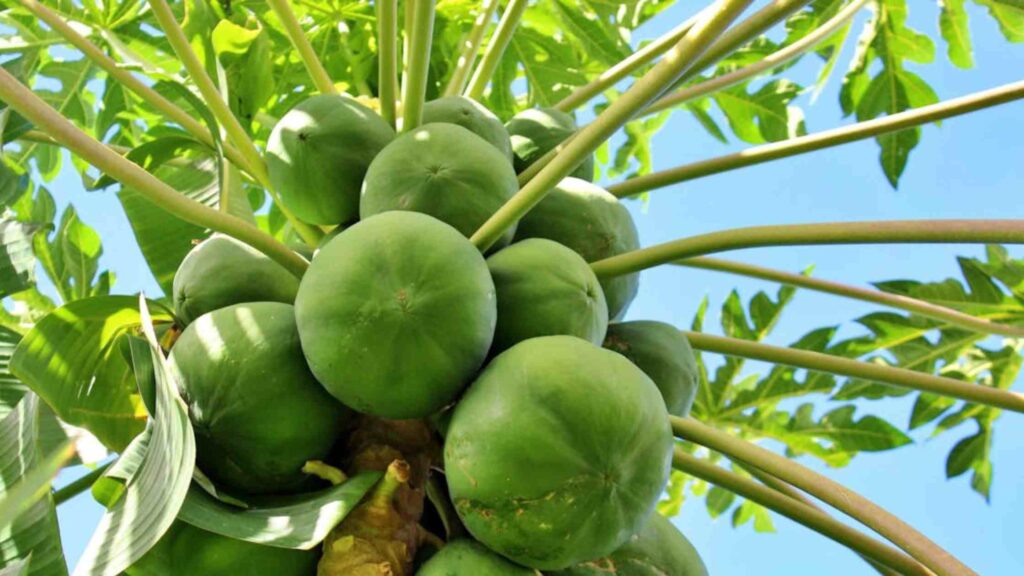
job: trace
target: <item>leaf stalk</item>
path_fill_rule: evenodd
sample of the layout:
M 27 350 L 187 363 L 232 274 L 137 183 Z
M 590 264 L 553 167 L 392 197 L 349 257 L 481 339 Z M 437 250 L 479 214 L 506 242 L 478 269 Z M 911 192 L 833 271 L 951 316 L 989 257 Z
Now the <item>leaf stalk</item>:
M 49 135 L 56 141 L 94 166 L 127 186 L 134 188 L 156 205 L 169 213 L 186 221 L 227 234 L 254 247 L 279 263 L 300 278 L 308 266 L 306 261 L 272 236 L 238 218 L 210 208 L 178 192 L 136 164 L 124 158 L 75 126 L 0 66 L 0 98 L 16 111 Z
M 127 69 L 122 67 L 91 41 L 77 32 L 66 19 L 35 0 L 16 0 L 26 9 L 64 37 L 67 42 L 79 50 L 91 61 L 103 70 L 111 77 L 130 90 L 199 140 L 212 148 L 215 146 L 213 137 L 208 129 L 186 112 L 135 76 Z M 234 163 L 248 171 L 252 171 L 249 163 L 233 145 L 228 144 L 223 147 L 225 155 Z
M 840 145 L 925 124 L 931 122 L 961 115 L 1024 98 L 1024 80 L 954 99 L 850 125 L 773 143 L 751 147 L 741 151 L 692 163 L 626 180 L 607 189 L 619 198 L 636 195 L 650 190 L 731 170 Z
M 262 157 L 245 130 L 231 111 L 194 51 L 179 24 L 176 20 L 166 0 L 149 0 L 149 4 L 154 15 L 163 32 L 211 111 L 245 159 L 252 174 L 260 182 L 269 188 L 269 178 Z
M 706 257 L 699 257 L 672 262 L 679 266 L 726 272 L 752 277 L 843 297 L 869 302 L 910 312 L 919 316 L 942 322 L 972 331 L 1020 338 L 1024 336 L 1024 328 L 996 322 L 966 314 L 957 310 L 915 298 L 836 282 L 735 261 Z
M 976 575 L 974 571 L 905 522 L 852 490 L 787 458 L 689 418 L 669 416 L 675 436 L 721 453 L 732 459 L 758 468 L 802 490 L 855 519 L 887 539 L 939 576 L 955 576 Z
M 443 96 L 455 96 L 461 94 L 465 88 L 487 29 L 493 18 L 499 4 L 498 0 L 484 0 L 471 29 L 463 43 L 455 68 L 444 92 Z
M 879 382 L 905 388 L 947 396 L 988 406 L 1024 413 L 1024 395 L 1015 392 L 934 375 L 913 370 L 850 359 L 813 351 L 773 346 L 747 340 L 687 331 L 681 331 L 696 349 L 732 356 L 764 361 L 793 367 Z
M 625 253 L 592 263 L 591 267 L 599 278 L 619 276 L 681 259 L 734 249 L 772 246 L 909 243 L 998 243 L 1017 244 L 1024 243 L 1024 220 L 910 220 L 843 222 L 758 226 L 723 230 L 684 238 Z
M 480 250 L 486 250 L 512 225 L 520 219 L 589 154 L 593 153 L 598 147 L 677 79 L 721 32 L 750 4 L 750 0 L 720 0 L 714 11 L 710 12 L 707 18 L 694 25 L 669 53 L 626 92 L 599 115 L 596 120 L 578 132 L 559 154 L 527 184 L 495 213 L 472 235 L 471 240 Z
M 379 62 L 378 71 L 378 93 L 381 115 L 394 129 L 397 125 L 396 104 L 399 96 L 398 81 L 398 5 L 397 0 L 378 0 L 375 4 L 377 16 L 377 33 Z
M 685 473 L 721 487 L 740 496 L 774 511 L 876 562 L 892 568 L 902 574 L 918 576 L 933 576 L 932 572 L 908 555 L 833 518 L 824 512 L 774 489 L 724 469 L 703 459 L 695 457 L 676 447 L 673 453 L 673 467 Z
M 407 0 L 412 7 L 412 21 L 406 24 L 409 41 L 406 57 L 407 72 L 402 88 L 402 124 L 400 128 L 403 133 L 417 128 L 421 124 L 427 86 L 435 10 L 435 0 Z
M 847 25 L 868 0 L 854 0 L 837 13 L 829 20 L 794 43 L 779 50 L 754 63 L 723 75 L 717 76 L 685 88 L 659 99 L 644 111 L 645 115 L 654 114 L 681 104 L 741 83 L 758 75 L 787 63 L 811 50 L 842 27 Z
M 266 0 L 271 8 L 278 17 L 285 29 L 287 35 L 299 54 L 318 91 L 323 94 L 336 94 L 337 90 L 334 84 L 304 32 L 288 0 Z
M 501 59 L 510 42 L 528 4 L 527 0 L 510 0 L 487 47 L 465 90 L 465 96 L 479 101 L 483 96 L 486 87 L 497 69 Z

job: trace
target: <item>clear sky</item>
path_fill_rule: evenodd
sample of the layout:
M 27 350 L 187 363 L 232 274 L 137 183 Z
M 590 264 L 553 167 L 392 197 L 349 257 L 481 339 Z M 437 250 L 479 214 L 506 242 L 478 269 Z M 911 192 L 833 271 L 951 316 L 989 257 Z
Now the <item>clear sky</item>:
M 891 190 L 877 163 L 878 146 L 868 141 L 689 182 L 654 192 L 648 205 L 630 202 L 644 245 L 708 231 L 759 224 L 914 218 L 1022 218 L 1024 103 L 1015 103 L 925 128 L 921 144 L 914 150 L 898 191 Z M 971 424 L 929 441 L 930 429 L 915 431 L 913 445 L 881 454 L 861 454 L 844 469 L 827 469 L 806 457 L 799 461 L 822 471 L 900 516 L 985 576 L 1019 574 L 1024 562 L 1018 518 L 1024 517 L 1024 442 L 1024 417 L 1007 413 L 998 421 L 992 453 L 995 471 L 990 504 L 969 489 L 967 475 L 948 482 L 944 474 L 945 456 L 957 440 L 974 432 Z M 861 560 L 847 550 L 784 518 L 773 516 L 776 533 L 755 533 L 750 524 L 734 530 L 727 516 L 711 521 L 700 498 L 689 498 L 677 523 L 700 550 L 713 576 L 737 576 L 751 574 L 837 576 L 873 573 Z M 959 276 L 955 256 L 982 256 L 981 246 L 872 246 L 769 248 L 733 253 L 730 257 L 796 272 L 814 264 L 816 276 L 855 284 L 899 278 L 934 281 Z M 710 296 L 711 305 L 705 327 L 717 331 L 719 305 L 734 287 L 746 301 L 759 290 L 777 291 L 776 285 L 712 272 L 667 267 L 643 273 L 640 293 L 629 314 L 629 319 L 660 319 L 687 328 L 702 297 Z M 976 67 L 962 71 L 947 63 L 940 43 L 935 64 L 910 67 L 927 80 L 943 100 L 1020 79 L 1024 64 L 1024 46 L 1007 44 L 992 21 L 975 4 L 968 4 Z M 73 201 L 84 220 L 101 232 L 106 250 L 101 264 L 117 272 L 117 293 L 158 292 L 134 243 L 129 226 L 112 192 L 85 193 L 74 175 L 64 173 L 51 188 L 60 202 Z M 843 324 L 842 336 L 857 334 L 854 318 L 878 308 L 825 295 L 799 292 L 768 342 L 784 346 L 815 327 Z M 686 116 L 677 113 L 656 138 L 655 167 L 660 169 L 742 148 L 742 143 L 719 144 Z M 73 566 L 102 511 L 86 494 L 60 507 L 65 550 Z M 796 103 L 804 108 L 810 132 L 842 124 L 837 101 L 838 74 L 814 104 L 806 94 Z M 858 415 L 875 412 L 902 426 L 908 421 L 912 398 L 861 405 Z M 639 32 L 636 40 L 657 36 L 689 14 L 694 3 L 682 3 Z M 913 5 L 909 23 L 918 29 L 937 36 L 936 3 L 907 2 Z M 810 60 L 791 74 L 807 84 L 817 71 Z M 1024 258 L 1024 248 L 1010 247 L 1012 256 Z M 840 61 L 844 66 L 852 49 L 851 41 Z M 61 477 L 64 482 L 80 472 L 74 469 Z

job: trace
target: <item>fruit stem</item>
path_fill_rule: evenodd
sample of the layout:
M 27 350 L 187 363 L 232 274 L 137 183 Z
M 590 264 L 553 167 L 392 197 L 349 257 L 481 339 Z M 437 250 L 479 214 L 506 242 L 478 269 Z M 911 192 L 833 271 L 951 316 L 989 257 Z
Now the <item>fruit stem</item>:
M 615 195 L 621 198 L 677 183 L 748 166 L 840 145 L 937 121 L 1024 98 L 1024 81 L 1018 81 L 995 88 L 934 104 L 850 125 L 773 143 L 752 147 L 733 153 L 692 163 L 626 180 L 607 189 Z
M 342 470 L 319 460 L 312 460 L 305 462 L 302 468 L 302 472 L 308 475 L 312 475 L 329 482 L 333 485 L 337 486 L 347 481 L 348 477 Z
M 684 238 L 621 254 L 592 263 L 591 267 L 600 279 L 623 275 L 682 259 L 723 251 L 750 247 L 843 244 L 931 243 L 1024 243 L 1024 220 L 912 220 L 841 222 L 758 226 L 723 230 Z
M 461 44 L 462 48 L 453 73 L 444 91 L 444 96 L 455 96 L 461 94 L 465 88 L 470 72 L 475 62 L 486 31 L 493 18 L 498 6 L 498 0 L 484 0 L 471 29 L 466 38 Z
M 238 148 L 254 178 L 264 186 L 269 188 L 269 180 L 264 162 L 259 152 L 245 130 L 231 111 L 206 71 L 174 16 L 166 0 L 148 0 L 151 10 L 171 46 L 216 119 L 223 127 L 231 140 Z
M 136 94 L 144 101 L 150 104 L 168 118 L 179 125 L 203 143 L 211 147 L 215 147 L 213 136 L 208 129 L 186 112 L 160 94 L 133 74 L 129 68 L 122 67 L 92 42 L 80 34 L 70 25 L 68 20 L 35 0 L 16 0 L 26 9 L 66 39 L 69 43 L 79 50 L 91 61 L 106 72 L 113 79 Z M 233 145 L 227 144 L 223 148 L 226 155 L 233 163 L 250 172 L 252 167 Z
M 377 0 L 375 4 L 378 25 L 377 34 L 379 63 L 378 68 L 378 92 L 381 117 L 394 128 L 397 126 L 396 103 L 398 96 L 398 27 L 398 7 L 397 0 Z
M 252 246 L 300 277 L 308 266 L 306 261 L 272 236 L 236 217 L 218 212 L 178 192 L 136 164 L 124 158 L 75 126 L 4 69 L 0 67 L 0 99 L 62 145 L 81 157 L 104 173 L 135 189 L 153 203 L 167 212 L 188 222 L 224 233 Z
M 710 5 L 667 32 L 649 44 L 635 51 L 629 56 L 602 73 L 596 78 L 587 84 L 577 88 L 570 94 L 555 104 L 554 108 L 567 113 L 571 112 L 591 99 L 614 85 L 637 69 L 645 65 L 664 53 L 677 43 L 701 17 L 705 16 L 714 5 Z
M 292 44 L 298 52 L 304 64 L 318 91 L 323 94 L 336 94 L 338 91 L 305 34 L 288 0 L 266 0 L 281 22 Z
M 482 57 L 472 76 L 464 93 L 468 97 L 479 101 L 483 96 L 485 88 L 493 76 L 507 47 L 510 42 L 528 4 L 527 0 L 511 0 L 506 7 Z
M 848 298 L 869 302 L 907 311 L 922 317 L 928 318 L 954 326 L 978 332 L 1016 337 L 1024 337 L 1024 328 L 996 322 L 963 313 L 957 310 L 915 298 L 841 283 L 729 260 L 706 257 L 699 257 L 675 261 L 673 265 L 726 272 L 757 278 Z
M 816 371 L 869 380 L 951 397 L 988 406 L 1024 413 L 1024 395 L 1014 392 L 939 376 L 913 370 L 854 360 L 812 351 L 772 346 L 751 341 L 681 330 L 695 349 L 738 357 L 758 360 Z
M 689 418 L 669 416 L 675 436 L 719 452 L 734 460 L 756 467 L 806 492 L 867 526 L 905 551 L 939 576 L 959 576 L 972 575 L 976 573 L 911 526 L 859 494 L 826 477 L 796 463 L 792 460 Z
M 788 497 L 827 514 L 823 508 L 819 506 L 801 492 L 785 482 L 766 473 L 755 467 L 740 463 L 734 463 L 756 478 L 763 484 L 770 488 L 779 492 Z M 883 576 L 901 576 L 883 564 L 863 554 L 857 554 L 868 563 L 875 570 Z
M 643 115 L 654 114 L 711 93 L 722 90 L 780 66 L 808 52 L 848 23 L 869 0 L 854 0 L 823 24 L 792 44 L 781 49 L 750 65 L 682 89 L 656 101 L 644 111 Z
M 825 513 L 783 493 L 715 465 L 703 459 L 695 457 L 676 447 L 673 454 L 673 467 L 685 473 L 721 487 L 751 501 L 766 507 L 827 537 L 883 565 L 891 567 L 901 574 L 923 576 L 933 576 L 932 572 L 906 554 L 839 521 Z
M 53 495 L 54 505 L 59 505 L 73 498 L 91 487 L 107 470 L 114 462 L 109 462 L 94 469 L 58 490 L 54 491 Z
M 400 130 L 404 133 L 417 128 L 421 123 L 428 78 L 435 10 L 435 0 L 407 0 L 411 7 L 412 22 L 407 20 L 406 27 L 409 40 L 407 53 L 405 57 L 407 70 L 402 88 L 402 123 Z M 407 9 L 406 16 L 411 13 Z
M 683 73 L 721 32 L 750 4 L 751 0 L 720 0 L 715 9 L 693 27 L 659 62 L 598 116 L 596 120 L 578 132 L 559 154 L 526 185 L 497 211 L 472 235 L 471 240 L 482 252 L 491 247 L 504 232 L 521 218 L 588 155 L 592 153 L 636 114 L 656 98 Z
M 376 508 L 390 508 L 398 490 L 410 480 L 411 469 L 408 463 L 403 460 L 394 460 L 389 465 L 384 475 L 373 490 L 368 499 L 368 506 Z

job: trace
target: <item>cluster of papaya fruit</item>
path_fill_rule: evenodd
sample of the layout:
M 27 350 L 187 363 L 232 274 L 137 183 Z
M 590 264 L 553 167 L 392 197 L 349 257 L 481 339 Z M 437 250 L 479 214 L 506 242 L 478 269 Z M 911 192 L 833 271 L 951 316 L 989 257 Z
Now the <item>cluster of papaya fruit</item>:
M 285 208 L 307 223 L 332 228 L 315 252 L 301 281 L 252 247 L 218 234 L 195 246 L 176 271 L 173 299 L 180 332 L 168 356 L 195 429 L 198 468 L 222 491 L 242 498 L 310 492 L 369 469 L 384 472 L 379 484 L 315 551 L 286 550 L 219 536 L 179 522 L 129 574 L 332 576 L 392 575 L 698 575 L 707 573 L 694 548 L 654 507 L 666 484 L 674 442 L 667 415 L 688 413 L 698 384 L 694 356 L 684 336 L 667 324 L 645 321 L 618 322 L 637 292 L 637 275 L 599 282 L 587 263 L 637 248 L 637 232 L 629 212 L 609 193 L 592 183 L 592 161 L 557 186 L 485 255 L 467 239 L 518 190 L 517 174 L 564 140 L 576 128 L 573 118 L 553 110 L 529 110 L 505 124 L 476 102 L 459 96 L 427 102 L 421 127 L 398 134 L 371 108 L 348 96 L 320 95 L 303 101 L 278 122 L 268 142 L 268 170 Z

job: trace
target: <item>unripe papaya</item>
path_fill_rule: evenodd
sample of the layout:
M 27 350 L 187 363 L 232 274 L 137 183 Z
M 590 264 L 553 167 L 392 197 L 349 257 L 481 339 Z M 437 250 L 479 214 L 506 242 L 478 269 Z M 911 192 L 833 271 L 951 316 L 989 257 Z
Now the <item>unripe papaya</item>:
M 491 144 L 511 162 L 513 157 L 511 144 L 509 135 L 503 123 L 488 109 L 474 100 L 463 96 L 447 96 L 428 102 L 424 105 L 422 124 L 437 123 L 448 123 L 460 125 L 472 132 Z
M 708 572 L 699 554 L 692 544 L 670 521 L 659 514 L 653 514 L 643 530 L 610 555 L 582 563 L 565 570 L 548 574 L 552 576 L 707 576 Z
M 332 395 L 358 411 L 392 419 L 425 417 L 453 401 L 483 363 L 493 338 L 496 316 L 494 285 L 482 255 L 460 232 L 435 218 L 415 212 L 391 211 L 368 218 L 345 230 L 322 247 L 303 277 L 296 300 L 296 314 L 302 349 L 313 373 Z
M 607 307 L 602 290 L 594 273 L 581 256 L 565 246 L 546 239 L 529 239 L 510 246 L 489 257 L 487 261 L 496 288 L 498 317 L 492 354 L 502 351 L 521 341 L 538 336 L 561 335 L 575 336 L 599 345 L 603 341 L 608 324 Z
M 622 354 L 648 375 L 660 390 L 670 414 L 683 417 L 688 415 L 694 401 L 700 380 L 695 356 L 688 340 L 680 331 L 670 324 L 656 321 L 632 321 L 609 324 L 603 347 Z
M 575 120 L 571 115 L 553 108 L 527 109 L 514 116 L 505 126 L 510 138 L 514 155 L 515 172 L 521 172 L 575 133 L 578 128 Z M 594 169 L 594 158 L 591 154 L 569 175 L 588 181 L 593 181 Z
M 320 553 L 316 550 L 297 550 L 268 546 L 235 539 L 199 529 L 184 522 L 176 521 L 158 543 L 133 565 L 126 570 L 127 576 L 234 576 L 241 575 L 314 576 Z
M 528 238 L 548 238 L 571 248 L 590 263 L 639 248 L 639 237 L 634 221 L 626 208 L 611 194 L 598 186 L 576 178 L 566 178 L 547 194 L 518 224 L 515 241 Z M 636 295 L 639 283 L 639 273 L 630 274 L 602 280 L 601 284 L 608 304 L 610 319 L 621 318 Z
M 396 135 L 391 126 L 372 110 L 350 97 L 341 95 L 318 95 L 305 100 L 290 110 L 274 127 L 267 143 L 266 162 L 271 183 L 280 196 L 282 203 L 304 222 L 321 225 L 333 225 L 352 221 L 358 218 L 360 188 L 367 169 L 373 159 Z
M 240 241 L 222 234 L 214 234 L 208 239 L 200 243 L 187 254 L 178 269 L 173 280 L 173 299 L 176 316 L 182 324 L 187 324 L 202 315 L 217 309 L 239 303 L 260 301 L 292 303 L 298 290 L 299 281 L 292 273 L 262 253 Z
M 522 341 L 491 361 L 457 404 L 445 439 L 444 462 L 450 495 L 458 515 L 474 538 L 512 561 L 539 570 L 557 570 L 613 552 L 645 525 L 667 481 L 673 440 L 664 403 L 651 379 L 622 356 L 571 336 L 548 336 Z
M 496 554 L 477 542 L 465 539 L 450 542 L 446 545 L 419 569 L 415 576 L 541 576 L 536 570 L 517 565 Z
M 352 416 L 350 411 L 328 395 L 308 370 L 300 347 L 293 306 L 281 303 L 259 302 L 234 305 L 201 316 L 180 335 L 170 354 L 170 366 L 178 374 L 182 396 L 188 406 L 196 437 L 198 466 L 217 483 L 235 492 L 252 494 L 289 492 L 304 488 L 309 482 L 301 467 L 308 460 L 321 459 L 326 456 Z
M 518 190 L 518 183 L 514 170 L 503 155 L 481 138 L 463 127 L 453 124 L 436 123 L 424 125 L 397 138 L 374 159 L 367 172 L 360 204 L 360 215 L 363 219 L 386 211 L 405 210 L 424 213 L 444 221 L 469 237 Z M 514 234 L 514 226 L 503 235 L 496 248 L 507 245 Z

